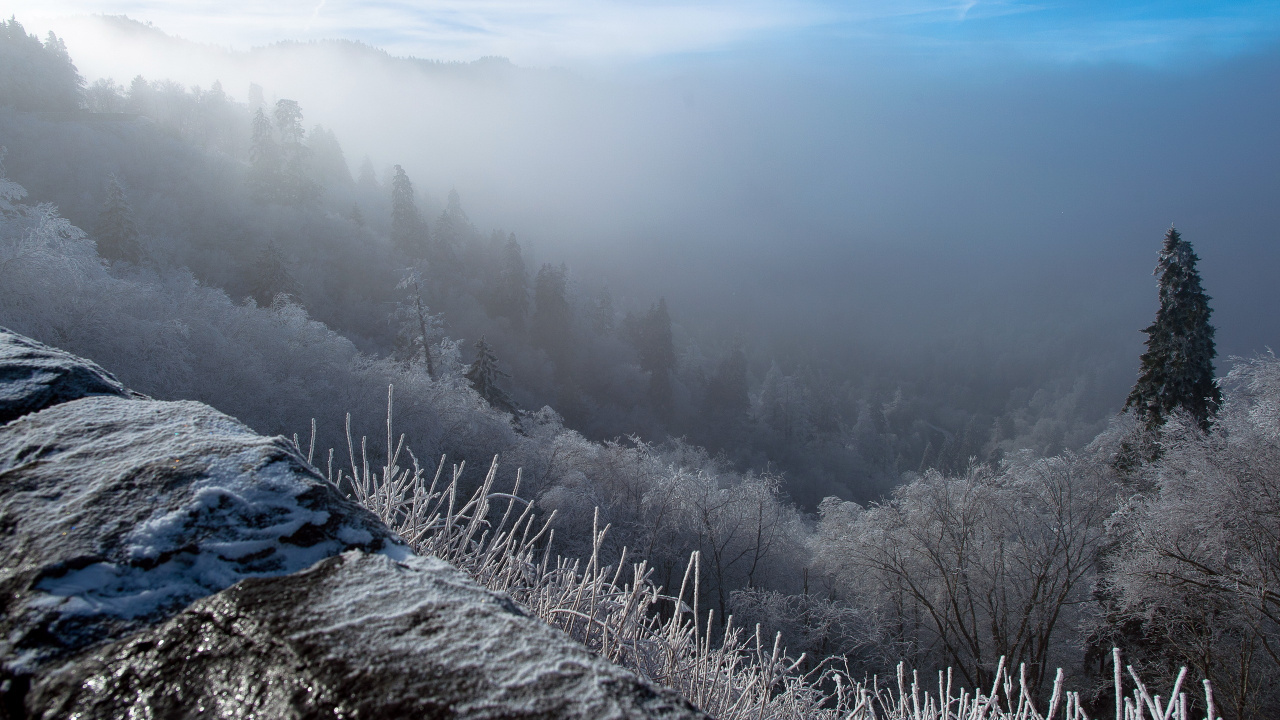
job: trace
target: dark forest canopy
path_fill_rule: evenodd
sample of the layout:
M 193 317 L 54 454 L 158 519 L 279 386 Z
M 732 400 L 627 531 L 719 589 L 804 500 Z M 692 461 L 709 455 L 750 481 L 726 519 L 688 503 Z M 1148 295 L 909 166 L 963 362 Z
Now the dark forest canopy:
M 84 82 L 71 59 L 65 44 L 51 30 L 43 44 L 34 34 L 28 34 L 16 18 L 0 21 L 0 104 L 22 111 L 75 112 L 83 105 L 81 93 Z

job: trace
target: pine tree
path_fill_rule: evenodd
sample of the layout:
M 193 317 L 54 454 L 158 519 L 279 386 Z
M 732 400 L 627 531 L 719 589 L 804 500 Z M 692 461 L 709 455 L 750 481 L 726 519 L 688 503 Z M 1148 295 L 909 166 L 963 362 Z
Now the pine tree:
M 535 342 L 545 349 L 557 364 L 563 363 L 571 352 L 572 332 L 572 310 L 567 298 L 567 267 L 562 264 L 558 268 L 550 264 L 544 264 L 535 278 L 534 289 L 535 310 L 532 319 L 532 327 Z
M 310 133 L 307 146 L 310 151 L 312 170 L 325 186 L 347 186 L 352 184 L 353 180 L 342 149 L 335 133 L 318 124 Z
M 391 238 L 394 244 L 409 257 L 422 258 L 425 250 L 425 229 L 416 205 L 412 183 L 400 165 L 395 165 L 391 186 Z
M 250 149 L 250 167 L 249 184 L 256 200 L 266 203 L 277 201 L 279 193 L 280 179 L 282 169 L 282 154 L 279 144 L 275 141 L 273 125 L 260 107 L 252 119 L 252 131 Z
M 140 263 L 143 255 L 138 239 L 138 233 L 131 208 L 128 202 L 124 187 L 116 175 L 112 173 L 107 178 L 104 191 L 105 199 L 99 213 L 96 242 L 99 255 L 110 262 L 123 261 L 136 264 Z
M 1177 230 L 1171 227 L 1166 234 L 1155 273 L 1159 275 L 1159 307 L 1154 323 L 1145 329 L 1147 350 L 1141 357 L 1140 377 L 1126 400 L 1126 409 L 1133 408 L 1149 430 L 1158 429 L 1174 411 L 1181 409 L 1191 415 L 1202 428 L 1207 430 L 1221 402 L 1221 392 L 1214 380 L 1214 329 L 1209 323 L 1211 312 L 1196 266 L 1198 259 L 1190 244 L 1182 239 Z
M 281 99 L 276 102 L 273 114 L 276 126 L 279 132 L 281 144 L 285 146 L 301 145 L 305 133 L 302 123 L 303 115 L 299 103 L 293 100 Z
M 512 233 L 503 248 L 500 272 L 493 295 L 493 315 L 507 317 L 515 328 L 523 329 L 529 308 L 528 276 L 520 245 Z
M 302 124 L 303 115 L 299 104 L 295 100 L 279 99 L 276 104 L 273 113 L 278 136 L 279 166 L 275 192 L 276 199 L 283 204 L 297 205 L 307 203 L 319 195 L 319 189 L 312 179 L 311 150 L 304 143 L 305 131 Z
M 504 390 L 497 386 L 499 378 L 510 378 L 509 374 L 499 369 L 496 357 L 488 344 L 482 336 L 475 344 L 476 358 L 466 373 L 465 376 L 477 393 L 487 401 L 491 407 L 514 414 L 517 409 L 517 405 Z
M 65 43 L 50 31 L 43 45 L 36 35 L 29 35 L 21 24 L 12 17 L 8 20 L 0 20 L 0 106 L 10 106 L 20 111 L 74 112 L 81 106 L 84 82 L 68 54 Z
M 363 158 L 357 183 L 362 188 L 372 191 L 376 191 L 380 187 L 374 167 L 370 158 L 367 155 Z
M 439 246 L 438 253 L 442 256 L 455 253 L 457 248 L 464 237 L 473 232 L 470 220 L 461 206 L 460 197 L 455 188 L 451 190 L 447 199 L 446 207 L 436 223 L 436 240 Z
M 670 317 L 664 297 L 652 307 L 643 319 L 631 321 L 631 331 L 638 355 L 641 369 L 650 373 L 650 398 L 655 408 L 664 413 L 671 411 L 672 391 L 672 377 L 677 366 Z

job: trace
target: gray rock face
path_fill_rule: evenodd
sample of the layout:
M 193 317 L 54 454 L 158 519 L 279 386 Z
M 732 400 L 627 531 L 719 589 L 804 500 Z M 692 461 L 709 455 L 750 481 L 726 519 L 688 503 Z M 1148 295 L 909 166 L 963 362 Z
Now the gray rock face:
M 43 709 L 39 717 L 191 717 L 202 711 L 212 717 L 317 718 L 321 717 L 492 718 L 567 718 L 696 717 L 682 700 L 648 688 L 629 673 L 599 660 L 561 633 L 522 616 L 505 600 L 479 588 L 437 559 L 414 557 L 398 562 L 385 557 L 353 552 L 323 561 L 301 573 L 269 579 L 251 579 L 197 603 L 165 624 L 96 650 L 73 665 L 45 677 L 30 691 L 32 704 Z
M 12 414 L 0 427 L 0 718 L 237 717 L 703 717 L 675 694 L 651 688 L 515 608 L 507 598 L 485 591 L 439 560 L 414 556 L 387 527 L 316 474 L 283 438 L 266 438 L 200 402 L 154 402 L 130 392 L 94 364 L 0 330 L 0 406 Z
M 45 345 L 0 327 L 0 425 L 18 417 L 59 403 L 92 395 L 110 395 L 122 397 L 133 395 L 110 374 L 95 364 L 71 354 Z
M 410 554 L 385 526 L 313 472 L 282 438 L 265 438 L 203 404 L 91 397 L 50 407 L 0 426 L 0 591 L 0 651 L 11 671 L 28 671 L 68 651 L 155 622 L 246 577 L 287 574 L 352 548 Z

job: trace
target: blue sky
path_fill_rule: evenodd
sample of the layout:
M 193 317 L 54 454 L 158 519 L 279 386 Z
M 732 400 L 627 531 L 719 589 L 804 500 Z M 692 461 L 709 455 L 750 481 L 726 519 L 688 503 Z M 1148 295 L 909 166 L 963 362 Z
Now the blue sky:
M 56 18 L 79 14 L 125 14 L 190 40 L 240 49 L 286 39 L 342 38 L 363 41 L 398 54 L 448 60 L 469 60 L 486 55 L 503 55 L 523 65 L 614 63 L 700 53 L 722 53 L 741 48 L 819 47 L 829 51 L 888 52 L 927 58 L 1005 58 L 1076 63 L 1123 61 L 1150 64 L 1230 56 L 1272 46 L 1280 37 L 1280 2 L 1257 0 L 1204 1 L 1086 0 L 867 0 L 847 3 L 816 0 L 702 0 L 698 2 L 569 0 L 435 0 L 428 2 L 397 0 L 282 0 L 268 4 L 249 0 L 15 0 L 10 11 L 34 30 L 57 26 Z

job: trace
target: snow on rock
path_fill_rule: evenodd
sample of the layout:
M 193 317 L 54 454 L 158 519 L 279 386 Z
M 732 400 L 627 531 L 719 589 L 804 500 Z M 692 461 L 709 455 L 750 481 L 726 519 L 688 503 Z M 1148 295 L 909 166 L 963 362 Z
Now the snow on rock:
M 38 717 L 116 718 L 125 717 L 329 718 L 452 717 L 501 718 L 705 718 L 670 690 L 656 689 L 592 654 L 562 634 L 522 614 L 507 597 L 485 591 L 439 559 L 416 557 L 386 526 L 317 474 L 284 438 L 266 438 L 200 402 L 156 402 L 131 392 L 95 364 L 0 329 L 0 719 Z
M 54 657 L 162 620 L 202 597 L 221 591 L 243 578 L 288 574 L 353 548 L 405 557 L 411 553 L 386 526 L 315 473 L 283 438 L 264 438 L 228 416 L 196 402 L 165 402 L 98 396 L 62 403 L 0 425 L 0 655 L 6 672 L 26 675 Z
M 290 576 L 246 580 L 225 591 L 199 601 L 165 623 L 90 652 L 39 679 L 31 688 L 27 708 L 41 708 L 31 716 L 93 718 L 194 716 L 198 708 L 210 717 L 317 718 L 321 717 L 614 718 L 705 718 L 672 692 L 652 688 L 625 671 L 594 656 L 566 636 L 520 613 L 506 598 L 482 589 L 435 558 L 411 557 L 399 560 L 352 551 Z
M 133 395 L 109 373 L 93 363 L 63 351 L 45 345 L 0 327 L 0 425 L 18 417 L 59 403 L 92 395 L 110 395 L 122 397 Z

